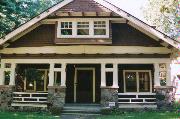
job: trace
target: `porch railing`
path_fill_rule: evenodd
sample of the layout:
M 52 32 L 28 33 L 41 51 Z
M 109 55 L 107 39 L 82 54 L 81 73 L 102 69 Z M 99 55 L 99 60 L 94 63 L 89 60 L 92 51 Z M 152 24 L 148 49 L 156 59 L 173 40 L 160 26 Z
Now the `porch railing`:
M 121 104 L 156 104 L 156 99 L 155 95 L 157 94 L 153 93 L 118 93 L 118 103 Z
M 48 93 L 46 92 L 38 93 L 40 92 L 36 93 L 22 92 L 13 92 L 13 103 L 47 103 L 47 97 Z

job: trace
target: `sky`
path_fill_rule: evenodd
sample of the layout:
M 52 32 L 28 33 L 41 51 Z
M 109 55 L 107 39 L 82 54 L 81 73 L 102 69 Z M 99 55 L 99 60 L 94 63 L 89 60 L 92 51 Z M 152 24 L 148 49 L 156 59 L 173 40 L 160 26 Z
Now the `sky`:
M 143 13 L 141 8 L 147 4 L 148 2 L 148 0 L 106 0 L 108 1 L 122 9 L 136 17 L 140 19 L 141 20 L 145 21 L 146 23 L 146 21 L 143 16 Z

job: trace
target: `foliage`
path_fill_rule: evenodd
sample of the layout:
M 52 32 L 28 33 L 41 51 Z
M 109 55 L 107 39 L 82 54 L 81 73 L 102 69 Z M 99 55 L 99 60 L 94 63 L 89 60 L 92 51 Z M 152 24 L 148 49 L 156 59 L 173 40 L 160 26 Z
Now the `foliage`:
M 58 2 L 63 1 L 61 0 L 0 0 L 0 37 L 2 37 L 15 29 L 32 18 L 36 16 L 45 10 Z
M 165 99 L 165 95 L 161 94 L 162 93 L 157 93 L 155 97 L 156 97 L 157 101 L 161 101 Z
M 57 116 L 53 116 L 49 114 L 46 112 L 41 113 L 37 112 L 38 113 L 32 112 L 28 113 L 30 112 L 0 112 L 0 119 L 58 119 L 61 117 Z
M 177 12 L 177 8 L 179 0 L 149 0 L 148 4 L 143 9 L 144 15 L 147 21 L 151 24 L 157 27 L 160 31 L 164 32 L 169 35 L 169 36 L 174 37 L 177 35 L 176 25 L 177 21 L 176 12 Z
M 34 81 L 35 80 L 36 81 L 41 79 L 42 75 L 42 73 L 38 70 L 34 68 L 28 68 L 27 70 L 26 68 L 25 75 L 26 79 L 29 81 Z

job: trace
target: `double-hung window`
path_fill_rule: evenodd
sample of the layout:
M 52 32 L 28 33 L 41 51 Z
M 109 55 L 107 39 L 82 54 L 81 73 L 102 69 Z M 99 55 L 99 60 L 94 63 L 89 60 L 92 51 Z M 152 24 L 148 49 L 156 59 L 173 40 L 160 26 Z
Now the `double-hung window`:
M 71 36 L 72 34 L 72 22 L 61 22 L 61 35 L 67 36 Z
M 77 35 L 89 35 L 89 22 L 77 22 Z
M 109 38 L 109 20 L 103 19 L 98 20 L 94 19 L 79 19 L 75 20 L 63 19 L 58 22 L 57 33 L 57 38 Z
M 106 22 L 104 21 L 94 21 L 94 35 L 106 35 Z
M 151 71 L 149 70 L 124 70 L 124 92 L 152 92 L 152 84 Z

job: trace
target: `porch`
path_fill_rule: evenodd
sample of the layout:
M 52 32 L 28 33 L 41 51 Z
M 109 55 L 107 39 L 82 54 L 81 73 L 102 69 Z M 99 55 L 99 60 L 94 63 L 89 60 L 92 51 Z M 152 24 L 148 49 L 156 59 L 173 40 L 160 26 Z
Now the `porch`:
M 46 66 L 44 69 L 43 81 L 36 84 L 38 82 L 31 82 L 29 83 L 25 80 L 26 83 L 23 84 L 21 91 L 16 90 L 13 94 L 13 101 L 12 106 L 30 106 L 45 107 L 49 106 L 49 102 L 51 102 L 53 106 L 62 106 L 66 103 L 93 103 L 100 104 L 104 107 L 112 107 L 116 106 L 121 107 L 129 105 L 129 109 L 133 106 L 129 104 L 144 105 L 154 107 L 156 107 L 156 100 L 155 95 L 154 88 L 161 85 L 161 78 L 159 75 L 161 72 L 161 64 L 164 64 L 166 67 L 164 71 L 166 74 L 164 78 L 167 86 L 171 86 L 170 73 L 170 66 L 169 59 L 163 58 L 153 58 L 149 59 L 143 58 L 136 58 L 128 59 L 124 58 L 118 59 L 22 59 L 10 59 L 2 60 L 1 65 L 1 80 L 1 85 L 6 85 L 13 86 L 17 87 L 16 82 L 17 72 L 14 70 L 19 66 L 27 66 L 27 65 L 31 66 L 36 65 L 37 70 L 43 70 L 42 65 Z M 5 74 L 9 71 L 9 82 Z M 85 76 L 87 80 L 84 83 Z M 54 99 L 50 99 L 51 96 Z M 81 97 L 86 97 L 84 99 Z M 31 90 L 26 89 L 30 88 Z

